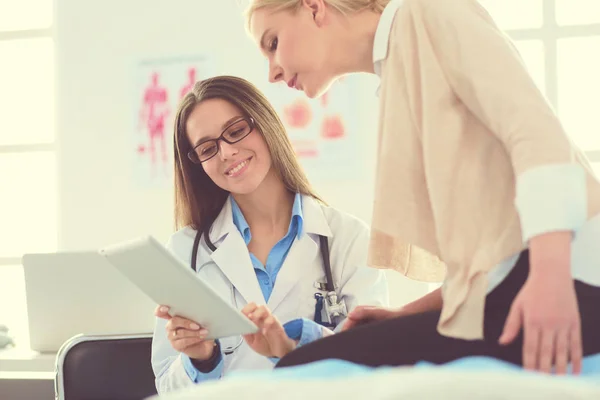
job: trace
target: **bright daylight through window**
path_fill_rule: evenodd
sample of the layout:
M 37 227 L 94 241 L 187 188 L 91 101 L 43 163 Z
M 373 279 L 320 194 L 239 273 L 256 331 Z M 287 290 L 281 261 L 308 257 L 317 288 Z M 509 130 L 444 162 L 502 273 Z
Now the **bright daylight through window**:
M 51 252 L 57 249 L 57 197 L 54 112 L 54 46 L 52 30 L 52 0 L 0 0 L 0 95 L 0 185 L 2 192 L 0 199 L 0 302 L 0 324 L 9 328 L 9 334 L 19 347 L 28 347 L 28 324 L 24 280 L 20 257 L 27 252 Z M 35 119 L 31 116 L 33 98 L 36 105 L 44 105 L 35 109 Z

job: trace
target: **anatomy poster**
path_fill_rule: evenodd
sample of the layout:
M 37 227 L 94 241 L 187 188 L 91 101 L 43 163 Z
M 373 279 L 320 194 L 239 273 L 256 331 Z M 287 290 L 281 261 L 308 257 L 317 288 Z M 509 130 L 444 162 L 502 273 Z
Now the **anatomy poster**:
M 170 185 L 173 178 L 173 146 L 174 118 L 180 101 L 185 94 L 192 89 L 195 82 L 214 75 L 214 63 L 208 58 L 202 57 L 182 58 L 147 60 L 138 63 L 135 70 L 134 111 L 134 121 L 135 125 L 132 148 L 134 163 L 134 177 L 136 182 L 144 186 Z
M 334 84 L 324 95 L 317 99 L 309 99 L 303 92 L 288 88 L 285 84 L 270 85 L 265 88 L 266 94 L 282 119 L 294 147 L 302 165 L 311 180 L 337 180 L 355 176 L 358 171 L 352 170 L 360 164 L 357 160 L 360 156 L 358 144 L 357 117 L 358 113 L 357 104 L 358 97 L 356 84 L 352 77 L 345 77 Z

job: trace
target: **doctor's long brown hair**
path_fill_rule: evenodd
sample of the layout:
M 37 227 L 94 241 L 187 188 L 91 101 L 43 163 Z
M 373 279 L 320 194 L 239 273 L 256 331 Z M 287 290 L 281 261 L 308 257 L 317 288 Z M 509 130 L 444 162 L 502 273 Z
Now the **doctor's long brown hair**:
M 175 117 L 174 149 L 175 155 L 175 220 L 176 230 L 187 225 L 201 232 L 210 249 L 215 249 L 209 237 L 211 227 L 222 208 L 229 194 L 214 183 L 205 172 L 202 166 L 191 162 L 186 155 L 191 148 L 186 129 L 187 121 L 194 108 L 204 100 L 217 98 L 225 100 L 240 109 L 243 115 L 254 119 L 257 131 L 263 135 L 272 159 L 272 167 L 281 178 L 285 187 L 292 192 L 311 196 L 322 202 L 313 190 L 297 159 L 284 127 L 276 112 L 264 95 L 251 83 L 241 78 L 230 76 L 216 76 L 196 83 L 193 89 L 181 101 Z

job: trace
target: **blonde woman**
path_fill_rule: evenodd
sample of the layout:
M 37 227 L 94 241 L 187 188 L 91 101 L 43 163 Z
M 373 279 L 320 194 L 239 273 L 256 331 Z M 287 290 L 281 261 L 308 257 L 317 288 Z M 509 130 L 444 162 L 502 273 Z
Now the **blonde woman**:
M 235 370 L 263 369 L 274 368 L 273 358 L 281 357 L 295 348 L 340 330 L 346 320 L 344 309 L 350 311 L 360 304 L 383 306 L 388 305 L 387 284 L 383 272 L 365 267 L 369 230 L 361 221 L 323 203 L 310 186 L 299 164 L 281 121 L 265 97 L 249 82 L 236 77 L 220 76 L 199 82 L 183 99 L 177 112 L 175 126 L 175 207 L 178 230 L 169 241 L 169 249 L 189 265 L 222 296 L 243 312 L 261 328 L 257 334 L 214 341 L 205 339 L 209 332 L 197 323 L 180 317 L 170 317 L 166 306 L 158 306 L 152 353 L 152 364 L 156 377 L 157 390 L 161 393 L 219 378 Z
M 600 245 L 600 185 L 584 156 L 570 141 L 559 120 L 530 77 L 513 45 L 477 0 L 251 0 L 247 15 L 248 29 L 269 64 L 269 78 L 313 97 L 321 95 L 339 76 L 359 72 L 380 76 L 379 103 L 378 163 L 369 262 L 372 266 L 397 269 L 411 278 L 429 280 L 444 279 L 443 288 L 398 310 L 364 307 L 352 313 L 346 332 L 299 349 L 282 359 L 278 366 L 296 365 L 326 358 L 338 358 L 369 365 L 409 365 L 421 360 L 441 363 L 469 355 L 493 356 L 538 371 L 566 373 L 569 362 L 578 373 L 583 356 L 600 352 Z M 380 322 L 355 329 L 350 327 L 375 320 Z

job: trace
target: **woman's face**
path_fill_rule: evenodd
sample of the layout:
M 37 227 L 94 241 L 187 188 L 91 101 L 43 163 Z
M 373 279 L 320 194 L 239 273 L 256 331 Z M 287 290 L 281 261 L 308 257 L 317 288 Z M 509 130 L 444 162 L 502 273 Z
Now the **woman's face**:
M 208 99 L 195 106 L 186 123 L 187 136 L 192 148 L 201 143 L 204 144 L 197 148 L 197 153 L 204 150 L 204 154 L 209 154 L 212 146 L 218 146 L 218 153 L 211 158 L 201 164 L 205 172 L 216 185 L 225 190 L 234 194 L 250 194 L 261 184 L 271 168 L 272 162 L 268 147 L 261 133 L 255 128 L 245 137 L 233 144 L 229 144 L 220 139 L 217 144 L 206 140 L 219 138 L 222 133 L 230 140 L 243 136 L 251 127 L 243 118 L 242 112 L 235 106 L 223 99 Z
M 323 21 L 324 11 L 319 9 L 315 11 L 309 7 L 312 2 L 308 1 L 295 13 L 288 11 L 273 12 L 268 9 L 260 9 L 253 13 L 251 21 L 251 31 L 253 38 L 269 62 L 269 82 L 283 81 L 291 88 L 304 91 L 309 98 L 318 97 L 326 91 L 336 78 L 330 59 L 329 42 L 330 38 L 325 29 Z

